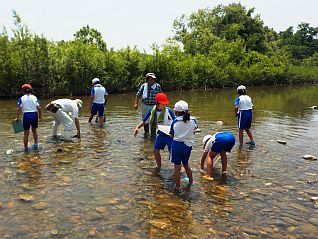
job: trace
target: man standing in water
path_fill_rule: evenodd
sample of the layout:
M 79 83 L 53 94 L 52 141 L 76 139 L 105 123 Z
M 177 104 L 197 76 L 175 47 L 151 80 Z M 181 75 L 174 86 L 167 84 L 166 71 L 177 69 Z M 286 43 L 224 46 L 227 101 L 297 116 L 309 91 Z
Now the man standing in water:
M 60 99 L 53 101 L 46 106 L 45 109 L 50 112 L 54 119 L 54 122 L 52 128 L 52 132 L 53 138 L 57 138 L 58 125 L 63 124 L 64 128 L 64 140 L 70 140 L 72 137 L 73 122 L 75 122 L 75 124 L 77 131 L 76 137 L 79 138 L 81 137 L 79 120 L 78 119 L 79 111 L 81 110 L 82 106 L 82 101 L 79 99 L 72 100 L 70 99 Z
M 108 93 L 106 89 L 101 84 L 99 79 L 98 78 L 94 78 L 92 81 L 91 97 L 90 106 L 91 114 L 88 121 L 90 124 L 95 114 L 96 115 L 98 112 L 99 126 L 101 128 L 102 128 L 104 124 L 104 118 L 105 120 L 104 111 L 104 107 L 105 103 L 107 100 Z
M 146 83 L 142 84 L 138 91 L 136 95 L 134 107 L 136 109 L 138 109 L 139 102 L 140 98 L 142 98 L 141 109 L 142 119 L 144 118 L 148 111 L 152 109 L 155 104 L 156 104 L 155 97 L 156 94 L 161 92 L 161 87 L 157 82 L 156 84 L 156 79 L 157 79 L 154 73 L 147 73 L 146 76 Z M 145 134 L 149 134 L 149 123 L 145 123 L 144 128 Z M 155 135 L 155 132 L 150 132 L 154 135 Z

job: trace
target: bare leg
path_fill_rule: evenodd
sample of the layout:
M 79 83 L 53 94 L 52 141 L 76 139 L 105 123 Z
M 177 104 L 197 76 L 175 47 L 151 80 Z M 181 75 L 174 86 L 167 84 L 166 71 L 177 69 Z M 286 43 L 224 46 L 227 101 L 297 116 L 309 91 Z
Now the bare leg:
M 157 169 L 160 169 L 161 167 L 161 159 L 160 150 L 158 149 L 154 149 L 153 152 L 156 162 L 157 166 Z
M 38 142 L 38 138 L 37 129 L 36 128 L 32 128 L 33 137 L 34 141 L 34 145 L 35 143 L 37 146 Z
M 239 129 L 239 142 L 242 147 L 243 144 L 243 135 L 244 129 Z
M 174 167 L 175 171 L 174 176 L 175 176 L 176 190 L 179 190 L 180 188 L 180 177 L 181 165 L 176 165 L 175 163 Z
M 221 155 L 222 167 L 222 174 L 225 173 L 226 173 L 227 165 L 227 156 L 225 151 L 223 151 L 219 154 Z
M 94 116 L 95 115 L 90 115 L 89 119 L 88 120 L 88 121 L 90 124 L 92 120 Z
M 190 165 L 185 165 L 184 167 L 187 175 L 189 179 L 189 184 L 193 184 L 193 180 L 192 171 L 190 167 L 188 166 Z
M 99 127 L 102 128 L 104 123 L 104 116 L 99 116 Z
M 209 156 L 207 160 L 207 174 L 209 178 L 213 177 L 211 176 L 212 172 L 213 162 L 214 158 L 219 154 L 216 152 L 210 151 Z
M 28 144 L 29 130 L 24 130 L 24 139 L 23 137 L 24 144 L 24 148 L 28 148 Z
M 245 129 L 245 130 L 247 134 L 250 139 L 250 141 L 254 141 L 253 138 L 253 137 L 252 133 L 250 129 Z

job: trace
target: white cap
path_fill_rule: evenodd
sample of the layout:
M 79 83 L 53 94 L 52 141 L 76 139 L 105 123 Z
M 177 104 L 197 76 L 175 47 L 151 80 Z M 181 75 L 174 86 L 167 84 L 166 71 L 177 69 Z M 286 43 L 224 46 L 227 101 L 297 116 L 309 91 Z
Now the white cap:
M 240 90 L 246 90 L 246 87 L 244 85 L 240 85 L 239 87 L 238 85 L 237 91 Z
M 180 112 L 184 112 L 188 110 L 188 103 L 182 100 L 181 100 L 177 102 L 176 101 L 174 108 L 175 111 Z
M 79 109 L 83 108 L 82 107 L 82 101 L 79 99 L 75 99 L 75 103 L 76 102 Z
M 99 78 L 94 78 L 92 81 L 93 86 L 95 83 L 100 81 Z
M 154 73 L 147 73 L 146 76 L 146 78 L 151 77 L 151 78 L 156 79 L 156 77 Z
M 207 135 L 205 136 L 204 137 L 202 141 L 204 145 L 207 141 L 208 140 L 213 136 L 211 135 Z

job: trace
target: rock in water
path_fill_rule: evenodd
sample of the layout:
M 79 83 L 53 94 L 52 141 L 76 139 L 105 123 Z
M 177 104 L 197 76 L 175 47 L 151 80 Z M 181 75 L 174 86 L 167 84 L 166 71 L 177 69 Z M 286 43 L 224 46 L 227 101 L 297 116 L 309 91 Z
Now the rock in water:
M 33 205 L 32 204 L 32 208 L 34 208 L 40 210 L 46 209 L 48 207 L 48 203 L 44 202 L 40 202 L 38 203 L 37 203 Z
M 21 194 L 20 196 L 19 194 L 19 199 L 23 201 L 29 202 L 34 201 L 34 199 L 33 195 L 29 194 Z
M 287 142 L 282 140 L 277 140 L 278 143 L 283 144 L 287 144 Z
M 307 154 L 302 157 L 306 160 L 310 160 L 313 161 L 318 159 L 316 157 L 312 155 Z
M 6 154 L 9 155 L 13 153 L 13 150 L 11 149 L 7 150 L 6 149 Z
M 216 124 L 220 126 L 224 124 L 223 123 L 222 121 L 217 121 Z

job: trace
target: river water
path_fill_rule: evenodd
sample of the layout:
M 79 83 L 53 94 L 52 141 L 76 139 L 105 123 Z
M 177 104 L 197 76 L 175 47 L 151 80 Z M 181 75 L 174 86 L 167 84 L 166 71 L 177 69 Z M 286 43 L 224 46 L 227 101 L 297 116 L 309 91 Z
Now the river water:
M 0 170 L 0 238 L 228 238 L 318 238 L 318 203 L 314 201 L 318 194 L 318 161 L 306 161 L 301 157 L 306 154 L 318 155 L 318 111 L 308 107 L 318 104 L 318 86 L 303 86 L 301 87 L 284 87 L 248 88 L 248 93 L 252 98 L 255 106 L 252 130 L 257 145 L 254 149 L 245 146 L 241 149 L 236 145 L 228 156 L 228 176 L 222 179 L 220 162 L 216 163 L 213 173 L 215 180 L 211 182 L 203 180 L 199 170 L 202 147 L 201 141 L 205 134 L 223 130 L 232 131 L 237 137 L 238 132 L 232 106 L 236 96 L 234 89 L 229 90 L 168 92 L 171 108 L 178 99 L 186 100 L 189 104 L 192 115 L 196 117 L 201 131 L 197 133 L 191 157 L 190 164 L 194 172 L 194 185 L 179 194 L 174 192 L 173 165 L 167 160 L 168 152 L 163 153 L 163 167 L 159 175 L 151 170 L 155 165 L 152 154 L 152 140 L 143 136 L 143 131 L 134 139 L 133 130 L 140 120 L 140 112 L 133 109 L 134 94 L 111 95 L 107 107 L 107 122 L 104 130 L 87 124 L 89 97 L 81 97 L 84 101 L 84 108 L 80 118 L 82 133 L 82 139 L 75 143 L 61 143 L 55 144 L 50 141 L 51 125 L 52 118 L 46 112 L 38 129 L 41 147 L 38 152 L 23 153 L 22 134 L 13 134 L 10 124 L 16 113 L 16 100 L 1 100 L 0 115 L 0 147 L 1 151 Z M 287 141 L 286 145 L 278 144 L 277 140 Z M 42 99 L 41 103 L 44 107 L 49 100 Z M 224 123 L 222 127 L 215 123 L 220 120 Z M 5 152 L 10 149 L 14 150 L 10 155 Z

